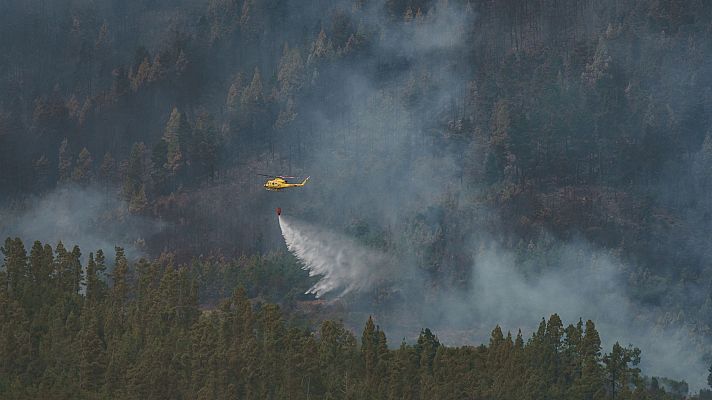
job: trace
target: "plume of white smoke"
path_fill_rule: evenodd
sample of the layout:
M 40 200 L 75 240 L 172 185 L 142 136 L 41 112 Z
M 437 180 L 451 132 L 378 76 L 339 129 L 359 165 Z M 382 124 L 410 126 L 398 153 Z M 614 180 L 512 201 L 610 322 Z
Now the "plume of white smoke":
M 654 376 L 663 376 L 686 381 L 694 391 L 704 387 L 705 355 L 688 327 L 664 327 L 655 325 L 659 312 L 632 302 L 626 292 L 627 266 L 614 256 L 584 244 L 555 244 L 546 259 L 518 258 L 511 252 L 494 245 L 481 247 L 476 251 L 470 285 L 461 292 L 438 293 L 424 301 L 421 291 L 414 293 L 414 289 L 427 287 L 426 279 L 414 286 L 401 282 L 403 276 L 418 276 L 417 271 L 406 266 L 396 258 L 370 249 L 347 237 L 294 219 L 280 217 L 280 226 L 288 248 L 300 261 L 311 276 L 320 276 L 319 281 L 307 291 L 319 297 L 340 289 L 338 296 L 372 290 L 378 285 L 389 286 L 406 295 L 408 309 L 399 311 L 400 315 L 408 314 L 422 326 L 433 328 L 448 345 L 487 342 L 487 333 L 495 324 L 513 330 L 534 331 L 540 318 L 556 313 L 567 323 L 576 323 L 579 318 L 594 320 L 608 350 L 616 341 L 625 346 L 633 345 L 641 349 L 643 373 Z M 384 328 L 389 331 L 409 334 L 400 327 L 386 319 Z M 543 267 L 543 271 L 526 273 Z M 450 336 L 459 329 L 460 335 Z
M 374 283 L 384 278 L 383 272 L 387 263 L 387 258 L 382 254 L 364 247 L 348 237 L 293 219 L 280 216 L 279 221 L 280 227 L 288 249 L 301 261 L 303 269 L 307 270 L 310 276 L 320 276 L 320 280 L 305 293 L 320 297 L 327 293 L 340 289 L 339 297 L 352 291 L 371 288 Z
M 53 245 L 61 241 L 67 246 L 78 245 L 85 255 L 101 248 L 110 260 L 115 246 L 123 247 L 128 257 L 138 257 L 144 253 L 144 244 L 146 238 L 162 229 L 162 223 L 128 213 L 126 204 L 116 198 L 114 194 L 93 187 L 62 186 L 40 197 L 26 200 L 20 206 L 0 208 L 0 238 L 11 237 L 20 237 L 28 248 L 36 240 Z
M 432 285 L 414 263 L 403 259 L 404 254 L 418 254 L 419 249 L 407 248 L 392 258 L 369 249 L 351 239 L 305 223 L 282 217 L 279 224 L 288 247 L 310 274 L 321 278 L 308 292 L 320 296 L 340 290 L 340 295 L 373 289 L 378 284 L 396 277 L 389 283 L 404 301 L 406 318 L 385 318 L 381 322 L 389 333 L 398 331 L 396 324 L 408 319 L 434 329 L 442 338 L 457 328 L 469 331 L 469 340 L 456 339 L 448 342 L 453 345 L 486 341 L 487 337 L 479 334 L 499 324 L 506 328 L 531 332 L 541 318 L 557 312 L 567 324 L 582 318 L 595 320 L 608 349 L 617 340 L 623 345 L 632 344 L 641 348 L 643 373 L 686 379 L 694 389 L 703 387 L 706 371 L 702 355 L 686 327 L 676 329 L 656 328 L 660 309 L 633 301 L 626 281 L 630 275 L 627 267 L 614 256 L 584 244 L 557 244 L 558 255 L 542 261 L 538 252 L 532 252 L 528 260 L 519 259 L 512 253 L 496 247 L 475 250 L 470 286 L 465 290 L 454 293 L 433 293 Z M 454 66 L 440 53 L 466 45 L 468 35 L 463 34 L 476 17 L 460 7 L 440 5 L 418 24 L 385 24 L 376 15 L 365 21 L 378 27 L 381 34 L 371 50 L 380 55 L 401 55 L 411 64 L 407 71 L 388 81 L 376 80 L 356 69 L 344 72 L 346 111 L 336 119 L 324 111 L 324 117 L 315 121 L 315 129 L 327 138 L 344 131 L 345 151 L 333 147 L 331 140 L 318 141 L 315 159 L 308 169 L 322 172 L 323 189 L 311 193 L 384 224 L 393 225 L 424 205 L 433 204 L 448 191 L 447 182 L 455 182 L 458 169 L 446 153 L 438 152 L 430 145 L 431 131 L 440 114 L 461 97 L 469 79 L 468 69 Z M 405 103 L 406 96 L 393 88 L 410 86 L 428 95 L 412 96 L 424 106 L 414 113 L 413 106 Z M 403 78 L 413 76 L 412 85 L 404 85 Z M 412 280 L 403 284 L 403 277 Z M 382 7 L 381 1 L 373 9 Z
M 471 286 L 467 293 L 466 298 L 456 302 L 444 301 L 437 305 L 442 313 L 455 307 L 456 313 L 450 313 L 450 318 L 461 321 L 464 315 L 473 315 L 471 321 L 487 321 L 490 326 L 497 324 L 514 329 L 523 328 L 534 329 L 537 319 L 556 313 L 567 323 L 574 323 L 580 318 L 593 320 L 601 333 L 604 346 L 609 349 L 616 341 L 625 346 L 631 344 L 642 350 L 641 366 L 644 374 L 655 376 L 663 376 L 687 381 L 692 389 L 704 388 L 704 375 L 707 370 L 703 352 L 696 346 L 694 336 L 687 326 L 664 327 L 656 325 L 659 311 L 636 304 L 627 293 L 626 285 L 628 267 L 614 256 L 583 244 L 557 244 L 555 248 L 555 255 L 547 269 L 530 277 L 526 276 L 522 270 L 523 262 L 518 263 L 513 254 L 494 247 L 480 250 L 476 256 Z

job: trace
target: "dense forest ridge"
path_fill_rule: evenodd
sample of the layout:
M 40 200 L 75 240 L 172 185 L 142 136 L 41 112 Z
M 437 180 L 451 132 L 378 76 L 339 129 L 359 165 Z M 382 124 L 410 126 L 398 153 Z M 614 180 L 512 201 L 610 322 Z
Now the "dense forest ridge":
M 28 255 L 21 239 L 8 238 L 2 248 L 4 259 L 0 279 L 0 393 L 5 398 L 97 399 L 101 398 L 292 399 L 455 399 L 478 398 L 507 399 L 675 399 L 687 391 L 685 384 L 663 379 L 643 379 L 637 366 L 641 358 L 640 350 L 615 343 L 609 353 L 602 353 L 601 340 L 592 320 L 565 326 L 557 314 L 544 321 L 526 343 L 520 330 L 515 337 L 495 326 L 488 345 L 453 347 L 442 345 L 430 329 L 423 329 L 414 345 L 403 341 L 397 349 L 389 349 L 385 333 L 368 317 L 360 342 L 341 322 L 325 320 L 317 331 L 286 323 L 278 305 L 251 301 L 241 286 L 213 308 L 201 309 L 198 293 L 199 278 L 191 275 L 185 267 L 175 268 L 169 258 L 149 262 L 141 260 L 131 267 L 122 249 L 117 247 L 112 274 L 107 274 L 106 258 L 101 250 L 88 255 L 86 266 L 81 265 L 81 250 L 75 246 L 69 252 L 60 241 L 55 248 L 35 241 Z M 669 393 L 662 389 L 661 381 L 674 391 Z

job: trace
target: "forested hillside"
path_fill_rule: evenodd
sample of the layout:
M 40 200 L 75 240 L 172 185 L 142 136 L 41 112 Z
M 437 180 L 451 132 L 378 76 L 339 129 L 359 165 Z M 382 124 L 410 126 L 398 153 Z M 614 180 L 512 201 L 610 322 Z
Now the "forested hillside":
M 423 329 L 413 345 L 403 341 L 398 349 L 389 349 L 386 334 L 368 317 L 360 341 L 340 322 L 324 321 L 316 332 L 287 322 L 278 305 L 251 301 L 241 286 L 210 310 L 200 310 L 198 290 L 205 282 L 185 268 L 175 268 L 169 256 L 152 263 L 142 260 L 130 267 L 121 248 L 116 248 L 111 288 L 106 285 L 107 267 L 102 250 L 89 254 L 86 269 L 81 264 L 78 246 L 69 251 L 60 243 L 54 248 L 36 241 L 28 254 L 21 240 L 8 239 L 3 246 L 5 270 L 0 273 L 0 391 L 4 398 L 92 399 L 97 398 L 188 399 L 314 399 L 471 399 L 482 398 L 527 399 L 558 398 L 572 399 L 671 399 L 680 397 L 665 391 L 656 378 L 644 383 L 637 367 L 641 350 L 616 343 L 608 353 L 602 352 L 601 339 L 592 320 L 565 326 L 555 313 L 525 342 L 521 332 L 504 334 L 499 326 L 494 327 L 488 346 L 445 347 L 429 329 Z
M 644 373 L 689 380 L 695 390 L 704 386 L 712 351 L 712 254 L 710 245 L 712 166 L 712 3 L 702 0 L 337 0 L 136 0 L 6 0 L 0 3 L 0 236 L 50 243 L 53 248 L 30 251 L 29 270 L 4 262 L 6 285 L 2 329 L 13 330 L 5 349 L 22 352 L 25 361 L 4 367 L 2 379 L 6 392 L 41 398 L 52 390 L 140 398 L 155 387 L 130 380 L 146 378 L 136 360 L 146 347 L 166 357 L 148 357 L 143 362 L 168 362 L 182 385 L 164 384 L 187 398 L 233 393 L 264 399 L 262 373 L 285 373 L 261 365 L 246 375 L 226 376 L 218 357 L 229 357 L 237 327 L 248 300 L 240 298 L 219 306 L 240 285 L 254 305 L 254 321 L 272 320 L 267 331 L 260 321 L 249 334 L 266 346 L 279 330 L 279 341 L 295 340 L 294 363 L 328 340 L 280 322 L 282 317 L 307 330 L 332 317 L 352 329 L 372 314 L 384 329 L 413 336 L 411 326 L 430 327 L 449 339 L 470 331 L 457 345 L 487 339 L 478 333 L 500 323 L 508 329 L 535 328 L 538 319 L 556 313 L 575 325 L 569 331 L 553 318 L 526 344 L 496 337 L 485 348 L 434 347 L 434 361 L 423 362 L 422 349 L 411 343 L 398 350 L 382 348 L 368 358 L 345 332 L 338 360 L 350 359 L 338 397 L 374 390 L 398 399 L 406 386 L 421 398 L 446 397 L 440 390 L 463 390 L 478 398 L 556 398 L 600 389 L 609 368 L 598 353 L 566 353 L 588 334 L 575 321 L 593 319 L 606 339 L 641 346 Z M 345 297 L 330 292 L 324 300 L 303 294 L 314 282 L 285 248 L 273 208 L 346 237 L 389 260 L 376 279 Z M 72 273 L 61 273 L 59 240 L 114 256 L 114 246 L 122 247 L 137 277 L 121 289 L 113 269 L 124 257 L 108 260 L 103 300 L 90 300 L 89 256 L 72 255 Z M 322 358 L 295 369 L 305 376 L 283 376 L 284 392 L 330 398 Z M 90 388 L 81 377 L 81 359 L 58 372 L 52 368 L 84 353 L 66 350 L 83 342 L 90 329 L 107 369 Z M 311 175 L 309 186 L 287 193 L 265 192 L 261 174 Z M 586 388 L 569 368 L 587 357 L 595 358 Z M 619 387 L 657 398 L 657 383 Z M 196 351 L 198 331 L 215 339 L 216 347 Z M 58 291 L 47 297 L 34 285 L 47 277 Z M 149 318 L 149 311 L 158 314 L 186 307 L 181 317 Z M 32 253 L 43 259 L 41 280 L 33 269 Z M 146 286 L 141 286 L 141 268 L 156 269 Z M 121 313 L 116 315 L 116 290 L 124 290 Z M 477 376 L 456 379 L 454 365 Z M 283 366 L 287 355 L 276 352 L 270 362 Z M 165 345 L 186 345 L 169 358 Z M 156 301 L 174 288 L 180 297 Z M 527 386 L 503 377 L 526 376 Z M 110 318 L 119 318 L 118 328 L 105 328 Z M 112 358 L 122 373 L 109 375 Z M 266 305 L 279 302 L 285 317 Z M 142 304 L 144 288 L 155 297 Z M 613 396 L 609 385 L 599 394 Z
M 711 7 L 705 2 L 592 1 L 434 2 L 388 1 L 384 3 L 298 4 L 283 0 L 235 2 L 215 1 L 152 2 L 5 2 L 2 17 L 2 90 L 0 128 L 3 198 L 7 201 L 26 194 L 44 192 L 66 182 L 106 187 L 129 202 L 128 211 L 174 220 L 198 229 L 212 228 L 197 243 L 171 239 L 196 251 L 211 248 L 254 250 L 256 234 L 244 239 L 236 227 L 212 224 L 225 212 L 252 230 L 262 231 L 254 212 L 265 199 L 252 172 L 274 169 L 322 176 L 323 188 L 336 180 L 354 179 L 353 184 L 379 193 L 391 178 L 407 182 L 420 177 L 412 171 L 422 146 L 448 159 L 448 189 L 457 196 L 477 189 L 485 198 L 461 198 L 467 202 L 481 201 L 503 214 L 505 233 L 530 238 L 541 226 L 564 238 L 580 234 L 595 242 L 641 256 L 654 254 L 665 274 L 693 273 L 704 265 L 704 245 L 693 238 L 707 219 L 690 217 L 709 213 L 700 201 L 707 193 L 709 111 L 712 101 L 708 51 Z M 685 260 L 656 244 L 684 238 Z M 312 201 L 343 199 L 341 191 L 325 188 Z M 361 205 L 346 203 L 346 209 L 358 215 Z M 396 161 L 377 158 L 394 149 Z M 429 44 L 424 36 L 439 34 Z M 396 180 L 391 189 L 404 190 Z

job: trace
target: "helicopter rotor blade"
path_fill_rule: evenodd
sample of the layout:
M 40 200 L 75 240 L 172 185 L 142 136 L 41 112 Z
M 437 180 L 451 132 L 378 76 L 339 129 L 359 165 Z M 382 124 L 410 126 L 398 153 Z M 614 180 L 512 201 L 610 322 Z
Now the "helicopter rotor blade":
M 297 177 L 292 176 L 288 176 L 273 174 L 268 174 L 256 173 L 256 175 L 267 177 L 275 178 L 290 179 L 296 179 Z

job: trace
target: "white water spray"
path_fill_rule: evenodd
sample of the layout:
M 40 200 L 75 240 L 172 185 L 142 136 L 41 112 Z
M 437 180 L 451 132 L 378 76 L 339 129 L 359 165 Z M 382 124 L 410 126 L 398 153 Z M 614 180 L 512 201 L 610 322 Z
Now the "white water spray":
M 340 296 L 352 291 L 357 291 L 369 288 L 382 279 L 386 269 L 387 260 L 385 256 L 358 243 L 352 239 L 340 234 L 333 232 L 296 220 L 279 216 L 280 227 L 288 249 L 301 261 L 303 269 L 308 271 L 310 276 L 321 276 L 320 280 L 305 293 L 314 294 L 317 298 L 341 288 Z

